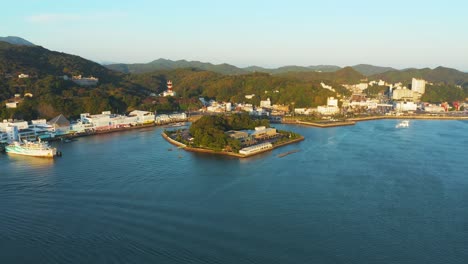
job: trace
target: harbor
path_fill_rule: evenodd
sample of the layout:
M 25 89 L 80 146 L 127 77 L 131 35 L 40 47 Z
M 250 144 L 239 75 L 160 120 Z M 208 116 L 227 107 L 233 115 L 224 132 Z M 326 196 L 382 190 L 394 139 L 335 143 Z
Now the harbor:
M 52 158 L 57 156 L 61 156 L 62 152 L 49 146 L 48 142 L 58 141 L 69 142 L 76 138 L 97 135 L 112 133 L 158 126 L 165 126 L 173 124 L 176 126 L 183 126 L 188 119 L 186 113 L 179 113 L 156 115 L 151 112 L 135 110 L 126 115 L 113 114 L 109 111 L 105 111 L 100 114 L 96 114 L 92 115 L 88 113 L 81 114 L 79 119 L 71 122 L 62 115 L 60 115 L 48 121 L 44 119 L 32 120 L 30 122 L 19 120 L 4 120 L 0 124 L 0 151 L 4 151 L 8 154 L 15 155 Z

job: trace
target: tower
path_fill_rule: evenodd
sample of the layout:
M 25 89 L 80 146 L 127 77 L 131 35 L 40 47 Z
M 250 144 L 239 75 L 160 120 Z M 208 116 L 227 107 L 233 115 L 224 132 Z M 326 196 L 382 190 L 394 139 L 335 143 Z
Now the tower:
M 172 87 L 173 89 L 172 82 L 173 81 L 169 80 L 167 82 L 167 91 L 168 93 L 172 93 L 173 92 Z

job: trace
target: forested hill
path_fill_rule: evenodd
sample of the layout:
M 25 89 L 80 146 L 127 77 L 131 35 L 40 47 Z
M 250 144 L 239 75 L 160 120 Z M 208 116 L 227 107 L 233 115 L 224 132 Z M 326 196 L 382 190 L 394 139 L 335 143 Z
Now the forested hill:
M 0 41 L 3 42 L 5 42 L 16 45 L 33 46 L 35 46 L 36 45 L 22 38 L 14 36 L 8 36 L 6 37 L 0 37 Z
M 59 52 L 51 51 L 40 46 L 34 46 L 16 45 L 0 41 L 0 74 L 6 74 L 17 75 L 21 73 L 27 74 L 31 76 L 38 77 L 49 75 L 59 76 L 68 75 L 78 75 L 98 77 L 102 83 L 117 81 L 122 74 L 112 71 L 99 64 L 74 55 Z
M 421 69 L 407 69 L 399 71 L 396 70 L 374 75 L 369 78 L 377 80 L 380 79 L 393 83 L 397 82 L 410 83 L 412 78 L 420 78 L 425 80 L 429 82 L 462 85 L 468 86 L 468 74 L 454 69 L 443 67 L 438 67 L 434 69 L 427 68 Z
M 171 70 L 187 68 L 193 68 L 198 70 L 202 70 L 215 72 L 227 75 L 238 74 L 245 74 L 250 72 L 248 71 L 226 63 L 217 65 L 211 63 L 207 63 L 196 61 L 191 61 L 181 60 L 175 61 L 163 59 L 159 59 L 148 63 L 122 64 L 115 64 L 105 65 L 109 69 L 125 73 L 145 73 L 164 70 Z
M 365 76 L 352 68 L 353 67 L 346 67 L 334 72 L 291 72 L 277 75 L 286 78 L 292 78 L 301 80 L 306 81 L 330 81 L 342 84 L 351 84 L 358 83 L 362 80 L 367 78 Z
M 166 59 L 158 59 L 148 63 L 122 64 L 110 64 L 105 66 L 110 69 L 125 73 L 145 73 L 163 70 L 172 70 L 186 68 L 192 68 L 198 70 L 210 71 L 226 75 L 235 75 L 259 72 L 273 74 L 283 74 L 293 72 L 335 72 L 342 69 L 341 67 L 333 65 L 300 66 L 292 65 L 275 68 L 268 68 L 256 66 L 251 66 L 243 68 L 237 67 L 226 63 L 217 65 L 215 64 L 203 62 L 182 60 L 174 61 Z M 364 64 L 361 64 L 352 66 L 353 69 L 366 76 L 381 73 L 388 71 L 396 70 L 390 67 L 383 67 Z

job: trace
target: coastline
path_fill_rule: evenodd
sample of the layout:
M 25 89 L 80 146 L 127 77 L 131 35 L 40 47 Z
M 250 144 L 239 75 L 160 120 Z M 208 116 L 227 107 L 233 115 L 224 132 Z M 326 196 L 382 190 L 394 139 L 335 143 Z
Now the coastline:
M 311 122 L 297 120 L 284 120 L 280 123 L 284 124 L 297 125 L 311 126 L 321 128 L 326 128 L 342 126 L 349 126 L 354 125 L 359 122 L 376 120 L 389 119 L 402 120 L 406 119 L 419 120 L 468 120 L 468 116 L 432 116 L 412 115 L 407 116 L 375 116 L 363 117 L 349 118 L 343 121 L 335 121 L 315 122 L 311 121 Z
M 273 148 L 264 150 L 254 153 L 246 155 L 230 152 L 214 151 L 214 150 L 198 148 L 189 147 L 186 145 L 173 139 L 168 136 L 163 132 L 162 134 L 161 132 L 162 137 L 171 144 L 190 152 L 201 153 L 220 155 L 229 156 L 239 158 L 247 158 L 253 156 L 270 151 L 283 146 L 300 142 L 306 139 L 302 136 L 299 138 L 286 142 L 281 143 L 277 145 L 274 145 Z

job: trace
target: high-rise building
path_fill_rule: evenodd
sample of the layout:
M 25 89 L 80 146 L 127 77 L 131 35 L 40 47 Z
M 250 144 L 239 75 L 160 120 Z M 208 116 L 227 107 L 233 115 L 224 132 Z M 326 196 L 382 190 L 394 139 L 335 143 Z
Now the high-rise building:
M 418 79 L 414 78 L 412 80 L 412 84 L 411 89 L 415 92 L 419 92 L 417 93 L 423 94 L 425 93 L 425 89 L 426 81 L 422 79 Z

